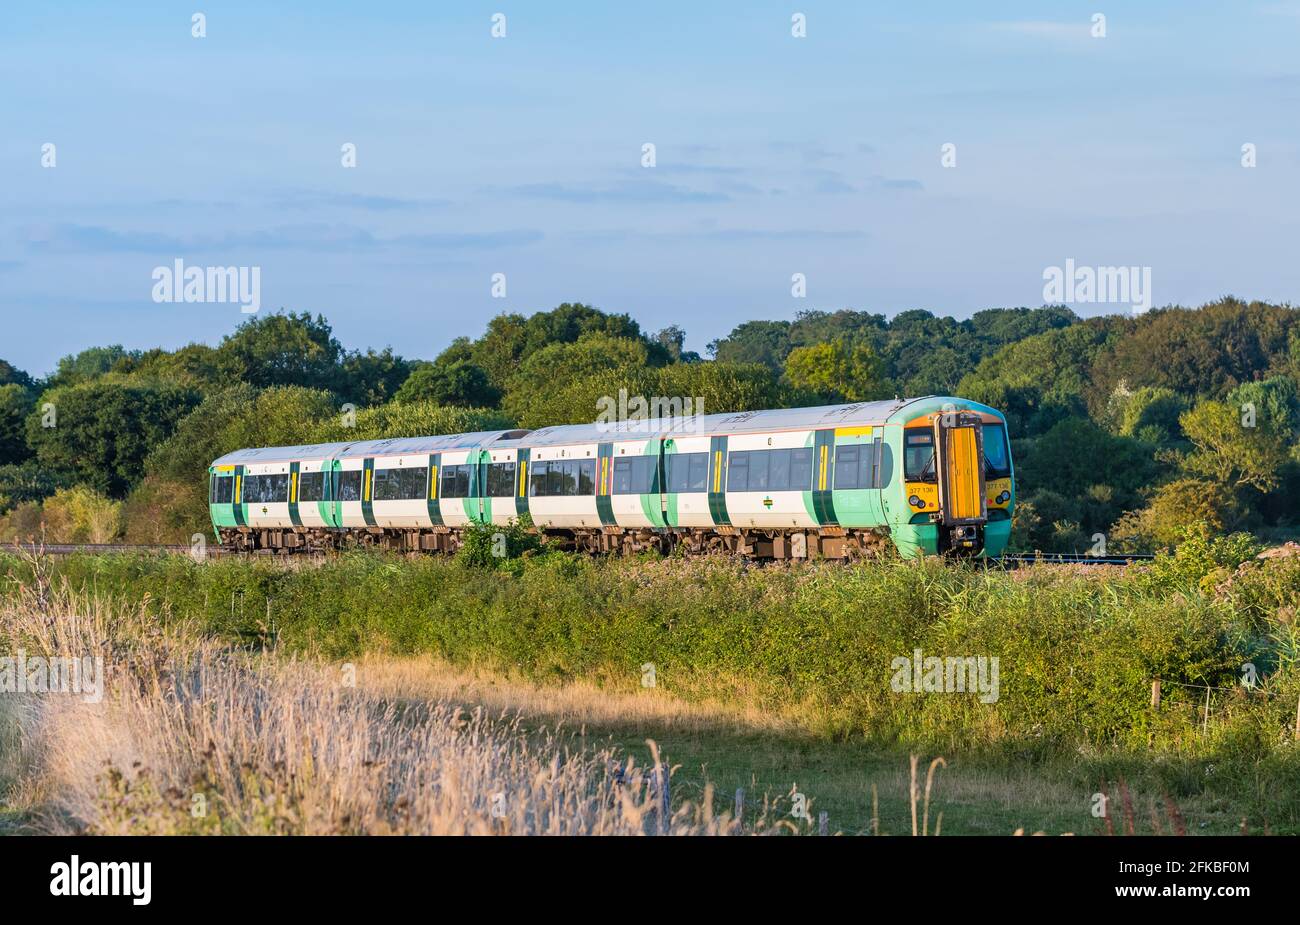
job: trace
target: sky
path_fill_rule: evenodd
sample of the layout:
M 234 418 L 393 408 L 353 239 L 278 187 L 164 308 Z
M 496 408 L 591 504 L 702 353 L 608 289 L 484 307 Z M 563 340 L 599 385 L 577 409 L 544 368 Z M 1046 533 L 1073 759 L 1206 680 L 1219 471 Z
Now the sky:
M 932 2 L 915 4 L 790 2 L 356 2 L 66 2 L 0 6 L 0 357 L 39 376 L 84 347 L 117 343 L 132 349 L 218 341 L 250 317 L 232 302 L 156 302 L 156 267 L 256 267 L 262 309 L 323 313 L 346 348 L 390 346 L 406 357 L 429 358 L 503 311 L 528 314 L 573 300 L 632 315 L 649 333 L 676 323 L 696 351 L 747 319 L 792 319 L 798 311 L 851 308 L 888 314 L 918 307 L 961 318 L 983 308 L 1043 304 L 1046 267 L 1149 266 L 1153 304 L 1201 304 L 1226 294 L 1286 303 L 1300 294 L 1300 2 Z M 1081 316 L 1124 310 L 1123 305 L 1078 302 Z M 206 36 L 195 37 L 194 14 L 203 13 Z

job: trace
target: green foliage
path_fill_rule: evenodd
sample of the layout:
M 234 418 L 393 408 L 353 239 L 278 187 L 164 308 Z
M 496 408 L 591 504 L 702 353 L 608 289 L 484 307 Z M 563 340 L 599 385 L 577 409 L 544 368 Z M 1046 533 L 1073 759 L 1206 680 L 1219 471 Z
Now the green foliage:
M 340 385 L 339 365 L 343 357 L 343 350 L 323 316 L 311 317 L 310 312 L 261 314 L 243 323 L 236 332 L 224 338 L 217 350 L 217 361 L 225 376 L 257 387 L 295 386 L 332 391 Z
M 101 379 L 46 391 L 39 402 L 55 406 L 55 417 L 52 422 L 39 407 L 27 420 L 27 441 L 35 450 L 38 461 L 55 472 L 73 475 L 79 482 L 114 497 L 120 497 L 143 476 L 143 461 L 152 448 L 164 442 L 178 423 L 197 404 L 199 397 L 194 391 L 171 385 L 135 386 Z
M 52 495 L 60 488 L 71 487 L 72 483 L 70 477 L 56 473 L 34 460 L 29 459 L 20 464 L 0 465 L 0 514 L 4 514 L 21 504 L 28 502 L 39 502 Z
M 531 518 L 526 514 L 504 526 L 489 524 L 470 523 L 462 532 L 462 546 L 457 552 L 457 559 L 473 569 L 497 569 L 509 567 L 509 563 L 533 552 L 541 546 L 541 537 L 532 529 Z
M 1143 387 L 1134 391 L 1118 388 L 1112 395 L 1107 411 L 1106 420 L 1112 431 L 1122 436 L 1134 437 L 1151 444 L 1166 445 L 1178 440 L 1182 435 L 1178 417 L 1188 409 L 1188 399 L 1166 387 Z
M 1196 449 L 1183 460 L 1184 469 L 1192 475 L 1203 476 L 1233 488 L 1247 486 L 1266 492 L 1277 485 L 1282 467 L 1286 462 L 1292 436 L 1289 421 L 1274 417 L 1256 418 L 1253 426 L 1248 425 L 1246 412 L 1236 403 L 1206 399 L 1179 417 L 1180 426 Z
M 343 356 L 339 371 L 339 383 L 335 388 L 346 400 L 366 406 L 381 404 L 393 398 L 411 373 L 411 364 L 394 354 L 390 347 L 381 351 L 349 352 Z
M 783 321 L 749 321 L 735 327 L 727 337 L 710 343 L 707 348 L 717 361 L 742 364 L 762 364 L 775 374 L 780 374 L 783 370 L 786 358 L 792 348 L 790 338 L 790 323 Z
M 532 353 L 508 379 L 502 408 L 523 427 L 535 428 L 564 423 L 589 423 L 597 418 L 599 398 L 617 395 L 620 388 L 626 388 L 630 394 L 656 394 L 646 390 L 650 352 L 642 340 L 615 337 L 601 333 L 592 333 L 572 342 L 554 343 Z
M 1203 395 L 1219 399 L 1235 386 L 1286 370 L 1289 359 L 1288 349 L 1297 314 L 1289 307 L 1242 301 L 1230 297 L 1194 310 L 1182 308 L 1152 310 L 1142 315 L 1125 337 L 1115 340 L 1097 358 L 1093 374 L 1094 387 L 1089 394 L 1089 405 L 1100 414 L 1109 396 L 1121 381 L 1134 389 L 1144 386 L 1166 387 L 1186 395 Z
M 1175 555 L 1104 581 L 1048 569 L 1014 575 L 933 561 L 890 560 L 859 569 L 834 565 L 755 569 L 727 560 L 595 560 L 558 552 L 497 562 L 471 551 L 453 559 L 410 559 L 355 553 L 308 568 L 286 568 L 261 560 L 217 560 L 199 566 L 187 557 L 75 557 L 57 562 L 58 576 L 102 594 L 166 601 L 166 619 L 190 619 L 235 641 L 263 639 L 267 600 L 272 600 L 279 646 L 349 660 L 368 652 L 433 656 L 461 664 L 484 664 L 542 680 L 577 679 L 634 683 L 644 662 L 654 663 L 660 683 L 670 694 L 743 698 L 761 708 L 789 711 L 828 737 L 855 736 L 876 743 L 961 751 L 998 746 L 1020 755 L 1115 746 L 1143 751 L 1215 754 L 1257 760 L 1271 752 L 1293 719 L 1294 699 L 1241 701 L 1216 710 L 1215 722 L 1225 730 L 1203 740 L 1195 712 L 1154 715 L 1148 706 L 1151 680 L 1161 677 L 1174 700 L 1178 683 L 1232 686 L 1247 655 L 1282 664 L 1279 644 L 1251 629 L 1255 622 L 1204 592 L 1206 578 L 1248 562 L 1253 548 L 1244 538 L 1190 539 Z M 920 696 L 891 690 L 895 659 L 919 647 L 925 655 L 998 657 L 1001 685 L 997 702 L 981 703 L 975 695 Z M 1267 683 L 1296 686 L 1294 675 L 1279 675 Z
M 168 480 L 191 483 L 206 496 L 208 466 L 214 459 L 238 448 L 295 445 L 312 442 L 312 434 L 335 414 L 334 399 L 328 392 L 295 386 L 274 387 L 260 391 L 248 385 L 237 385 L 222 391 L 212 393 L 176 426 L 174 434 L 157 446 L 148 458 L 147 471 Z
M 794 387 L 807 390 L 831 400 L 863 401 L 882 398 L 890 391 L 883 375 L 883 364 L 870 345 L 863 343 L 852 344 L 842 338 L 833 342 L 795 348 L 787 357 L 785 367 L 786 377 Z
M 425 365 L 414 370 L 396 393 L 396 400 L 403 403 L 421 402 L 468 407 L 493 407 L 500 401 L 501 393 L 491 383 L 485 370 L 463 359 L 450 362 Z
M 321 418 L 309 432 L 309 442 L 332 442 L 368 440 L 510 429 L 514 424 L 508 417 L 495 410 L 441 406 L 429 402 L 393 403 L 357 412 L 353 421 L 338 413 Z
M 737 363 L 715 361 L 706 363 L 694 362 L 675 363 L 656 370 L 651 394 L 669 398 L 698 399 L 702 402 L 702 413 L 697 405 L 696 412 L 705 414 L 750 411 L 778 407 L 786 403 L 787 397 L 766 367 L 755 363 Z
M 1100 318 L 1034 335 L 1006 346 L 984 359 L 959 382 L 956 394 L 977 400 L 1003 411 L 1007 416 L 1012 438 L 1044 433 L 1066 417 L 1081 417 L 1086 414 L 1085 399 L 1093 359 L 1118 334 L 1117 329 L 1125 325 L 1123 319 Z
M 6 385 L 15 384 L 29 389 L 33 384 L 31 377 L 25 372 L 15 367 L 6 361 L 0 358 L 0 385 Z
M 1102 485 L 1110 489 L 1112 502 L 1121 509 L 1135 508 L 1141 497 L 1141 489 L 1152 481 L 1159 470 L 1148 449 L 1133 439 L 1112 435 L 1086 419 L 1068 418 L 1061 421 L 1027 447 L 1017 464 L 1017 478 L 1035 491 L 1051 490 L 1067 498 L 1081 498 L 1093 486 Z M 1086 523 L 1085 530 L 1104 529 L 1106 524 Z
M 60 489 L 43 503 L 43 513 L 48 531 L 47 538 L 53 542 L 76 543 L 111 543 L 119 537 L 123 529 L 122 502 L 112 500 L 84 485 L 67 489 Z
M 25 436 L 25 420 L 30 413 L 34 404 L 34 399 L 29 389 L 18 383 L 0 384 L 0 466 L 11 464 L 20 463 L 30 455 Z
M 1138 579 L 1144 587 L 1157 592 L 1177 591 L 1213 596 L 1215 585 L 1229 577 L 1238 567 L 1254 558 L 1263 548 L 1255 538 L 1245 533 L 1218 535 L 1207 525 L 1202 523 L 1184 529 L 1172 551 L 1158 553 L 1148 572 Z
M 77 354 L 64 357 L 58 362 L 55 374 L 46 383 L 46 388 L 55 388 L 80 384 L 91 381 L 109 372 L 120 362 L 138 357 L 139 353 L 129 353 L 120 344 L 102 347 L 91 347 Z
M 517 314 L 503 314 L 492 319 L 483 338 L 469 345 L 467 356 L 463 345 L 456 345 L 455 358 L 468 360 L 486 371 L 493 385 L 503 388 L 516 370 L 532 355 L 552 345 L 571 344 L 590 336 L 639 341 L 652 355 L 655 362 L 661 364 L 668 361 L 668 351 L 660 345 L 644 338 L 638 324 L 625 314 L 610 314 L 580 303 L 564 303 L 550 311 L 537 313 L 526 318 Z
M 223 372 L 219 365 L 217 349 L 203 344 L 191 344 L 172 352 L 157 348 L 142 352 L 133 352 L 118 359 L 109 371 L 134 382 L 168 382 L 203 391 L 221 387 Z
M 1190 529 L 1207 529 L 1216 532 L 1234 529 L 1243 523 L 1246 514 L 1236 494 L 1224 486 L 1203 480 L 1183 478 L 1166 483 L 1155 490 L 1148 504 L 1142 509 L 1125 513 L 1115 524 L 1109 535 L 1118 550 L 1148 552 L 1177 545 Z

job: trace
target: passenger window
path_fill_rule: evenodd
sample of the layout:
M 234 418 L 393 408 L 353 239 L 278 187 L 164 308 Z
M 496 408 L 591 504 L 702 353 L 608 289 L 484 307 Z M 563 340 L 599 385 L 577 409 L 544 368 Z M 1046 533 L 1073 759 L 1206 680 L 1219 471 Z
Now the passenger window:
M 790 485 L 792 489 L 804 491 L 811 489 L 812 483 L 813 459 L 813 449 L 809 447 L 793 449 L 791 453 Z
M 516 466 L 513 462 L 489 464 L 487 478 L 487 496 L 492 497 L 508 497 L 513 495 Z
M 361 501 L 361 494 L 363 474 L 362 470 L 350 470 L 339 473 L 339 489 L 338 496 L 340 501 Z
M 298 499 L 300 503 L 317 502 L 323 500 L 324 478 L 325 474 L 321 472 L 300 472 Z
M 731 452 L 729 456 L 727 476 L 726 492 L 741 492 L 749 490 L 749 452 Z
M 861 448 L 857 445 L 844 445 L 836 447 L 834 477 L 834 489 L 839 490 L 859 489 L 866 486 L 860 481 L 861 475 L 860 466 Z

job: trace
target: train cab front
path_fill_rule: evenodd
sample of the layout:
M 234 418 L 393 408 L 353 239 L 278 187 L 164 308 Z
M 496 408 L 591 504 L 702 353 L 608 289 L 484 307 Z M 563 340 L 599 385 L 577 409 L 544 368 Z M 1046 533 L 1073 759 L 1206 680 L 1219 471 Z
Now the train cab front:
M 904 428 L 904 472 L 911 533 L 919 553 L 960 556 L 998 555 L 1005 549 L 1010 533 L 1011 474 L 1004 425 L 997 417 L 975 411 L 950 409 L 910 421 Z

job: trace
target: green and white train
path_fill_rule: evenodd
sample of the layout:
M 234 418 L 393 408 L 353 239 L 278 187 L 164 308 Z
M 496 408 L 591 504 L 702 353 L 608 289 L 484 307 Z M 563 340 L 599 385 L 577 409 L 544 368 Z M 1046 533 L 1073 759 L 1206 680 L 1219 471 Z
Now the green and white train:
M 891 541 L 903 555 L 946 554 L 1000 556 L 1008 541 L 1015 500 L 1015 483 L 1004 416 L 993 408 L 957 397 L 930 397 L 844 405 L 369 441 L 237 450 L 218 459 L 210 467 L 210 512 L 220 545 L 240 550 L 318 550 L 358 544 L 409 551 L 454 551 L 468 524 L 507 524 L 527 517 L 535 529 L 574 548 L 595 552 L 686 549 L 695 552 L 718 550 L 761 558 L 854 557 Z

